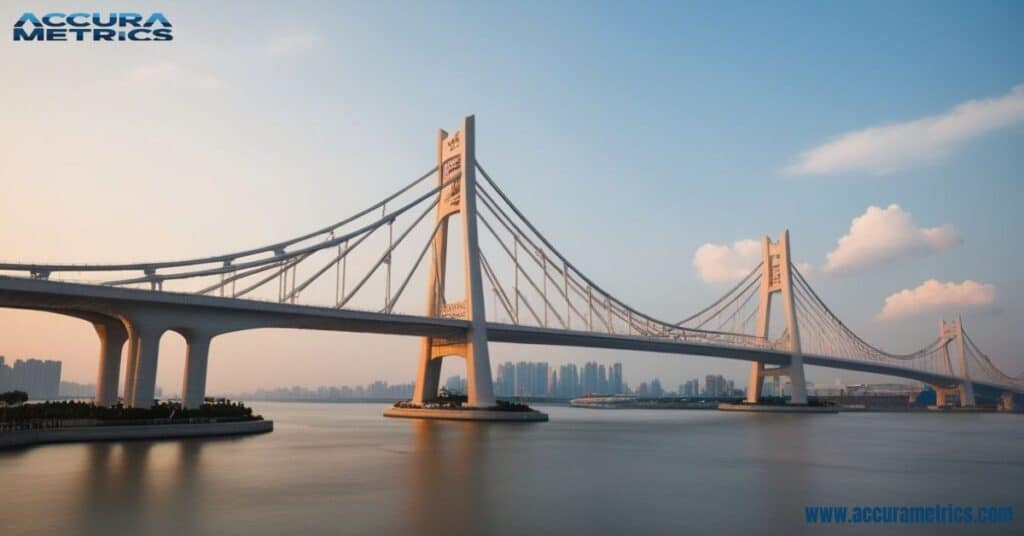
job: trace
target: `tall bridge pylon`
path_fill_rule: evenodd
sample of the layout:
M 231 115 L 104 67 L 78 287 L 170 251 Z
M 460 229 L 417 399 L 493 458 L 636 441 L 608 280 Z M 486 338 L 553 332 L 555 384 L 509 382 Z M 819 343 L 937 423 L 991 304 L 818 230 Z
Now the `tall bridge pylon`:
M 765 377 L 789 376 L 791 385 L 790 404 L 807 404 L 807 397 L 799 330 L 793 291 L 793 277 L 790 259 L 789 233 L 786 229 L 776 243 L 767 236 L 762 237 L 762 253 L 760 295 L 757 317 L 756 336 L 763 338 L 769 337 L 772 296 L 777 293 L 781 295 L 784 312 L 785 332 L 785 347 L 792 353 L 789 365 L 766 369 L 765 363 L 757 361 L 751 363 L 750 376 L 747 394 L 747 402 L 756 403 L 761 395 Z
M 941 407 L 948 405 L 948 398 L 950 394 L 956 393 L 961 407 L 974 407 L 976 403 L 973 387 L 970 377 L 967 349 L 964 333 L 962 319 L 958 316 L 955 321 L 951 322 L 940 320 L 939 336 L 941 345 L 940 351 L 946 374 L 959 377 L 965 380 L 954 388 L 937 385 L 932 386 L 936 394 L 936 406 Z M 957 369 L 954 370 L 950 357 L 949 345 L 955 344 L 957 351 Z
M 475 407 L 490 407 L 495 405 L 487 340 L 484 294 L 481 271 L 480 253 L 477 229 L 475 139 L 474 116 L 469 116 L 463 119 L 461 128 L 450 135 L 442 129 L 438 134 L 438 171 L 439 199 L 436 210 L 436 221 L 432 245 L 431 261 L 428 271 L 426 316 L 467 319 L 471 325 L 463 338 L 451 339 L 422 337 L 419 366 L 416 379 L 413 403 L 420 404 L 437 399 L 442 362 L 445 356 L 460 356 L 466 359 L 468 405 Z M 463 299 L 449 302 L 446 297 L 447 255 L 449 218 L 459 214 L 462 227 L 462 246 L 464 293 Z

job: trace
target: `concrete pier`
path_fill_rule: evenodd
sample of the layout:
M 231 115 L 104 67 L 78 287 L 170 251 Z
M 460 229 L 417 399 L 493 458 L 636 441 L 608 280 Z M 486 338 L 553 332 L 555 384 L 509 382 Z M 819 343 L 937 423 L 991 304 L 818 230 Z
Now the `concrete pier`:
M 783 405 L 754 404 L 748 403 L 719 403 L 718 409 L 724 411 L 730 411 L 760 413 L 813 413 L 818 414 L 839 413 L 839 408 L 830 406 L 818 406 L 796 405 L 791 404 Z
M 388 417 L 426 419 L 433 419 L 469 421 L 508 422 L 546 422 L 550 419 L 547 414 L 537 411 L 511 411 L 480 409 L 451 409 L 429 408 L 409 408 L 389 407 L 382 414 Z

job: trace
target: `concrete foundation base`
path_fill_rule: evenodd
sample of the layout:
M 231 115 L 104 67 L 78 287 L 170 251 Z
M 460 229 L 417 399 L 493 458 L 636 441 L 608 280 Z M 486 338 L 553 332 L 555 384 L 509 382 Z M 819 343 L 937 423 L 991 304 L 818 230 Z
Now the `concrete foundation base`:
M 382 414 L 387 417 L 471 421 L 510 422 L 545 422 L 549 420 L 548 414 L 537 411 L 508 411 L 481 409 L 447 409 L 425 408 L 409 408 L 389 407 Z
M 969 413 L 985 413 L 996 412 L 995 408 L 964 407 L 954 406 L 933 406 L 926 408 L 930 411 L 941 412 L 948 412 L 952 413 L 956 412 Z
M 757 413 L 814 413 L 818 414 L 827 413 L 839 413 L 839 408 L 828 406 L 783 405 L 776 405 L 741 403 L 719 403 L 718 409 L 724 411 L 756 412 Z
M 8 431 L 0 432 L 0 449 L 24 447 L 41 444 L 75 442 L 100 441 L 169 439 L 240 435 L 264 433 L 273 431 L 273 420 L 255 420 L 251 421 L 193 424 L 125 425 L 88 426 Z

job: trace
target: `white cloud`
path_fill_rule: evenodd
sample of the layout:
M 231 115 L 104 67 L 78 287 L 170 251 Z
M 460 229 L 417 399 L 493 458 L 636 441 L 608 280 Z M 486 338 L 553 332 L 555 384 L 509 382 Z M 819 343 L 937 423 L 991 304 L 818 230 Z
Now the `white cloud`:
M 734 242 L 732 246 L 707 243 L 699 247 L 694 256 L 693 263 L 697 270 L 700 277 L 704 282 L 714 284 L 734 282 L 742 278 L 761 261 L 761 245 L 758 241 L 746 239 Z
M 748 274 L 762 260 L 761 241 L 746 239 L 735 241 L 731 246 L 707 243 L 699 247 L 694 255 L 693 264 L 696 268 L 702 281 L 711 284 L 720 284 L 736 282 Z M 796 263 L 797 268 L 806 278 L 812 271 L 812 266 L 807 263 Z
M 966 280 L 961 283 L 948 282 L 944 283 L 934 279 L 930 279 L 913 289 L 904 289 L 887 297 L 882 310 L 878 315 L 879 320 L 911 316 L 925 312 L 958 308 L 977 308 L 991 305 L 994 301 L 995 289 L 993 285 Z
M 264 50 L 267 56 L 274 58 L 312 49 L 319 43 L 319 36 L 313 32 L 304 31 L 278 35 L 272 38 L 267 44 Z
M 954 228 L 949 225 L 930 228 L 918 228 L 912 220 L 911 214 L 894 203 L 883 209 L 876 206 L 869 206 L 865 213 L 853 219 L 848 233 L 839 239 L 836 249 L 828 253 L 824 271 L 837 272 L 854 270 L 891 261 L 900 258 L 925 255 L 942 251 L 960 243 Z
M 131 85 L 149 86 L 159 84 L 174 88 L 211 89 L 218 89 L 225 86 L 224 81 L 214 76 L 200 72 L 179 63 L 166 61 L 145 64 L 137 66 L 128 72 L 125 81 Z
M 942 114 L 901 123 L 885 124 L 843 134 L 828 142 L 803 152 L 795 163 L 785 168 L 782 172 L 792 175 L 821 175 L 862 172 L 880 175 L 939 159 L 949 154 L 960 144 L 990 131 L 1024 122 L 1024 84 L 1015 87 L 1007 94 L 997 97 L 964 102 Z

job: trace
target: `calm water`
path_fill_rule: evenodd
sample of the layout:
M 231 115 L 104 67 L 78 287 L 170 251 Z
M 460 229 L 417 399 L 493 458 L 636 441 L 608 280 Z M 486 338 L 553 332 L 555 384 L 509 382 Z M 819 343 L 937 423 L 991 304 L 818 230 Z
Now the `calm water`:
M 1024 415 L 859 414 L 776 416 L 697 411 L 592 410 L 550 407 L 551 423 L 503 424 L 424 422 L 381 418 L 382 405 L 255 403 L 257 411 L 276 421 L 273 434 L 234 439 L 56 445 L 0 453 L 0 534 L 185 534 L 316 534 L 320 533 L 539 534 L 734 533 L 740 531 L 782 534 L 808 531 L 803 512 L 804 504 L 997 504 L 1014 506 L 1018 519 L 1024 516 Z M 876 533 L 869 527 L 817 527 L 816 533 Z M 954 533 L 920 526 L 898 527 L 901 534 Z M 972 533 L 1023 533 L 1019 524 Z

